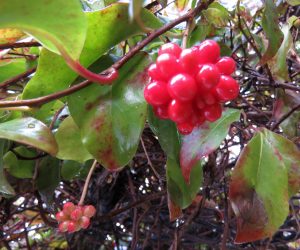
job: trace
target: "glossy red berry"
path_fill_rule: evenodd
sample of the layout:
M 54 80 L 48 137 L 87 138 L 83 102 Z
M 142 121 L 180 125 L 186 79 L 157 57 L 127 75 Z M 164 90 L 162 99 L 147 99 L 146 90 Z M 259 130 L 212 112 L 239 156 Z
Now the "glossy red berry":
M 177 99 L 181 101 L 189 101 L 193 99 L 196 96 L 197 92 L 197 86 L 195 81 L 193 77 L 192 77 L 188 74 L 178 74 L 175 76 L 169 81 L 168 86 L 168 91 L 172 98 Z
M 76 208 L 74 204 L 71 202 L 66 202 L 63 206 L 63 212 L 67 215 L 68 215 Z
M 161 55 L 166 53 L 167 54 L 171 54 L 175 56 L 177 58 L 178 58 L 182 50 L 180 46 L 174 43 L 165 43 L 167 44 L 163 44 L 160 48 L 158 52 L 158 55 Z
M 206 105 L 202 97 L 202 95 L 201 97 L 200 95 L 196 97 L 195 100 L 195 104 L 198 109 L 203 109 Z
M 230 75 L 236 70 L 236 64 L 234 60 L 230 57 L 222 57 L 216 64 L 216 66 L 219 70 L 221 74 Z
M 73 233 L 73 232 L 77 231 L 78 227 L 76 223 L 76 222 L 73 221 L 69 221 L 68 225 L 67 230 L 69 233 Z
M 90 218 L 86 216 L 83 216 L 80 220 L 80 224 L 81 228 L 85 229 L 89 227 L 90 223 Z
M 68 231 L 69 221 L 65 221 L 61 223 L 60 223 L 58 228 L 60 232 L 67 232 Z
M 197 73 L 199 65 L 198 64 L 198 60 L 199 56 L 198 53 L 198 49 L 197 47 L 193 47 L 191 48 L 190 48 L 182 50 L 182 51 L 179 58 L 179 63 L 180 63 L 182 68 L 187 72 L 192 75 L 194 75 Z
M 203 110 L 205 119 L 211 122 L 213 122 L 217 120 L 221 117 L 222 113 L 222 108 L 220 104 L 213 104 L 215 105 L 206 106 Z
M 73 221 L 77 221 L 82 217 L 83 213 L 82 208 L 80 207 L 75 208 L 72 212 L 71 211 L 70 217 Z
M 194 124 L 188 121 L 184 123 L 177 124 L 177 128 L 180 134 L 186 135 L 190 134 L 193 130 L 194 128 Z
M 236 80 L 229 76 L 222 75 L 218 84 L 216 87 L 216 91 L 219 99 L 224 102 L 235 99 L 238 96 L 239 92 L 239 86 Z
M 162 54 L 157 58 L 156 63 L 156 64 L 158 68 L 163 75 L 165 77 L 169 79 L 171 77 L 183 71 L 177 59 L 174 55 L 170 54 Z
M 157 106 L 153 107 L 154 113 L 158 118 L 163 119 L 167 119 L 169 118 L 168 113 L 168 105 L 163 105 L 165 106 Z
M 144 91 L 144 97 L 149 104 L 156 106 L 167 104 L 170 100 L 170 97 L 167 89 L 167 85 L 165 82 L 159 81 L 154 81 L 149 84 L 146 87 Z
M 196 76 L 196 80 L 199 87 L 199 88 L 204 89 L 210 89 L 217 85 L 220 79 L 220 73 L 218 69 L 215 65 L 211 64 L 204 64 Z
M 217 62 L 220 56 L 220 48 L 218 44 L 215 41 L 211 40 L 205 40 L 205 41 L 201 43 L 198 47 L 199 53 L 198 63 L 200 64 L 215 63 Z
M 57 213 L 56 214 L 55 216 L 57 221 L 60 222 L 67 220 L 67 218 L 66 214 L 62 211 L 61 211 Z
M 88 206 L 84 206 L 83 211 L 83 215 L 90 218 L 94 216 L 96 214 L 96 210 L 94 206 L 90 205 L 86 205 Z
M 211 105 L 217 103 L 218 101 L 217 97 L 211 92 L 206 92 L 208 93 L 203 94 L 202 98 L 206 105 Z
M 162 74 L 159 70 L 156 64 L 151 64 L 148 69 L 148 74 L 151 78 L 153 80 L 164 80 L 164 78 Z
M 190 116 L 192 113 L 192 106 L 190 102 L 181 102 L 177 100 L 172 100 L 168 108 L 168 114 L 170 119 L 177 123 L 182 123 L 186 121 Z

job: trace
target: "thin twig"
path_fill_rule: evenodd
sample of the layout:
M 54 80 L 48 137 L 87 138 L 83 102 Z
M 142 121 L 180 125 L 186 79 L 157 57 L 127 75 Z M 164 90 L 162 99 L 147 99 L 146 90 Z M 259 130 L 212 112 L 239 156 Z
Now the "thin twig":
M 297 105 L 290 110 L 289 112 L 282 116 L 280 120 L 274 124 L 271 128 L 271 130 L 275 130 L 280 124 L 290 116 L 297 110 L 300 109 L 300 104 Z
M 0 84 L 0 88 L 3 88 L 8 86 L 9 85 L 19 81 L 27 77 L 36 71 L 36 67 L 35 67 L 33 68 L 32 68 L 23 73 L 20 74 L 16 76 L 1 83 Z

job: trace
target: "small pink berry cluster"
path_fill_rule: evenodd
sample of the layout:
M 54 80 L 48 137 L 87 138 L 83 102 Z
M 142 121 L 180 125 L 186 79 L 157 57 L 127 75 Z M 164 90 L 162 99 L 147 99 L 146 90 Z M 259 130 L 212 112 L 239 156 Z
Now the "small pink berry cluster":
M 62 232 L 67 232 L 72 233 L 80 230 L 81 229 L 85 229 L 89 227 L 90 223 L 90 218 L 94 216 L 96 212 L 96 210 L 94 206 L 90 205 L 83 206 L 75 205 L 71 202 L 68 202 L 63 205 L 63 210 L 57 213 L 56 215 L 56 219 L 59 223 L 59 231 Z
M 153 106 L 154 112 L 159 119 L 170 119 L 176 123 L 178 131 L 182 134 L 190 134 L 194 128 L 202 124 L 206 121 L 213 122 L 220 118 L 222 114 L 222 103 L 235 99 L 239 93 L 239 85 L 230 75 L 234 72 L 236 67 L 235 62 L 231 57 L 220 57 L 220 47 L 214 40 L 206 40 L 199 45 L 186 49 L 181 49 L 177 44 L 169 43 L 162 45 L 158 53 L 158 57 L 155 63 L 148 68 L 148 74 L 152 81 L 147 85 L 144 91 L 144 96 L 147 102 Z

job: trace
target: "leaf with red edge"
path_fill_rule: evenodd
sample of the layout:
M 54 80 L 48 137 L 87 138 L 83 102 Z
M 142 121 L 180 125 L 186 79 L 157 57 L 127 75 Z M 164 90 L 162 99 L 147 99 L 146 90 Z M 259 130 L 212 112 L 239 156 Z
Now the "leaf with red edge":
M 269 42 L 268 47 L 261 59 L 261 64 L 264 64 L 274 57 L 278 51 L 284 38 L 284 37 L 281 30 L 280 31 L 278 16 L 276 6 L 273 1 L 274 0 L 266 0 L 265 4 L 265 8 L 262 19 L 262 26 L 267 38 Z
M 185 181 L 189 183 L 191 171 L 195 163 L 203 157 L 206 156 L 215 150 L 219 146 L 226 136 L 228 132 L 231 123 L 239 119 L 240 115 L 240 110 L 228 109 L 224 113 L 220 119 L 213 123 L 207 124 L 207 123 L 196 129 L 190 134 L 186 136 L 184 136 L 180 153 L 180 162 L 181 168 Z
M 170 221 L 173 221 L 181 217 L 182 215 L 182 209 L 171 200 L 169 194 L 168 196 L 168 203 L 169 215 Z
M 114 82 L 112 86 L 102 86 L 94 84 L 73 94 L 68 97 L 69 110 L 81 133 L 81 139 L 84 146 L 97 161 L 105 167 L 111 170 L 116 170 L 126 165 L 132 158 L 136 152 L 142 130 L 146 119 L 147 105 L 143 96 L 143 90 L 149 79 L 144 69 L 150 62 L 148 55 L 144 53 L 141 53 L 136 55 L 121 68 L 119 78 Z M 111 58 L 104 56 L 99 64 L 104 68 L 112 62 Z
M 296 146 L 292 142 L 285 138 L 266 129 L 263 129 L 255 135 L 243 150 L 238 160 L 232 176 L 232 180 L 230 185 L 229 196 L 233 209 L 237 217 L 237 233 L 235 243 L 241 243 L 259 240 L 273 235 L 283 223 L 289 212 L 289 198 L 299 190 L 300 186 L 300 153 Z
M 25 36 L 25 33 L 18 29 L 8 28 L 3 28 L 5 29 L 0 29 L 0 44 L 13 43 L 15 42 L 24 36 Z

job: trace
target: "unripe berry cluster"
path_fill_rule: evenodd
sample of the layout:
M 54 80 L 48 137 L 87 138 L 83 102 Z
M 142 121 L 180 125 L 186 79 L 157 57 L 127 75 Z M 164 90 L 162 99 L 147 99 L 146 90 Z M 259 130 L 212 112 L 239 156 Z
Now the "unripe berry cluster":
M 234 72 L 236 67 L 235 62 L 231 57 L 220 57 L 220 47 L 214 40 L 206 40 L 199 45 L 186 49 L 181 49 L 177 44 L 169 43 L 162 45 L 159 50 L 156 62 L 148 67 L 148 74 L 152 81 L 147 85 L 144 91 L 144 96 L 147 102 L 153 106 L 154 112 L 159 119 L 170 119 L 176 123 L 178 130 L 181 134 L 190 134 L 194 128 L 202 124 L 206 121 L 213 122 L 220 118 L 222 114 L 222 103 L 235 99 L 239 93 L 239 85 L 230 75 Z
M 90 224 L 90 218 L 94 216 L 96 212 L 96 210 L 94 206 L 90 205 L 83 206 L 75 205 L 71 202 L 66 202 L 63 207 L 63 210 L 57 213 L 56 215 L 56 219 L 59 223 L 59 231 L 62 232 L 67 232 L 72 233 L 80 230 L 81 229 L 87 229 Z

